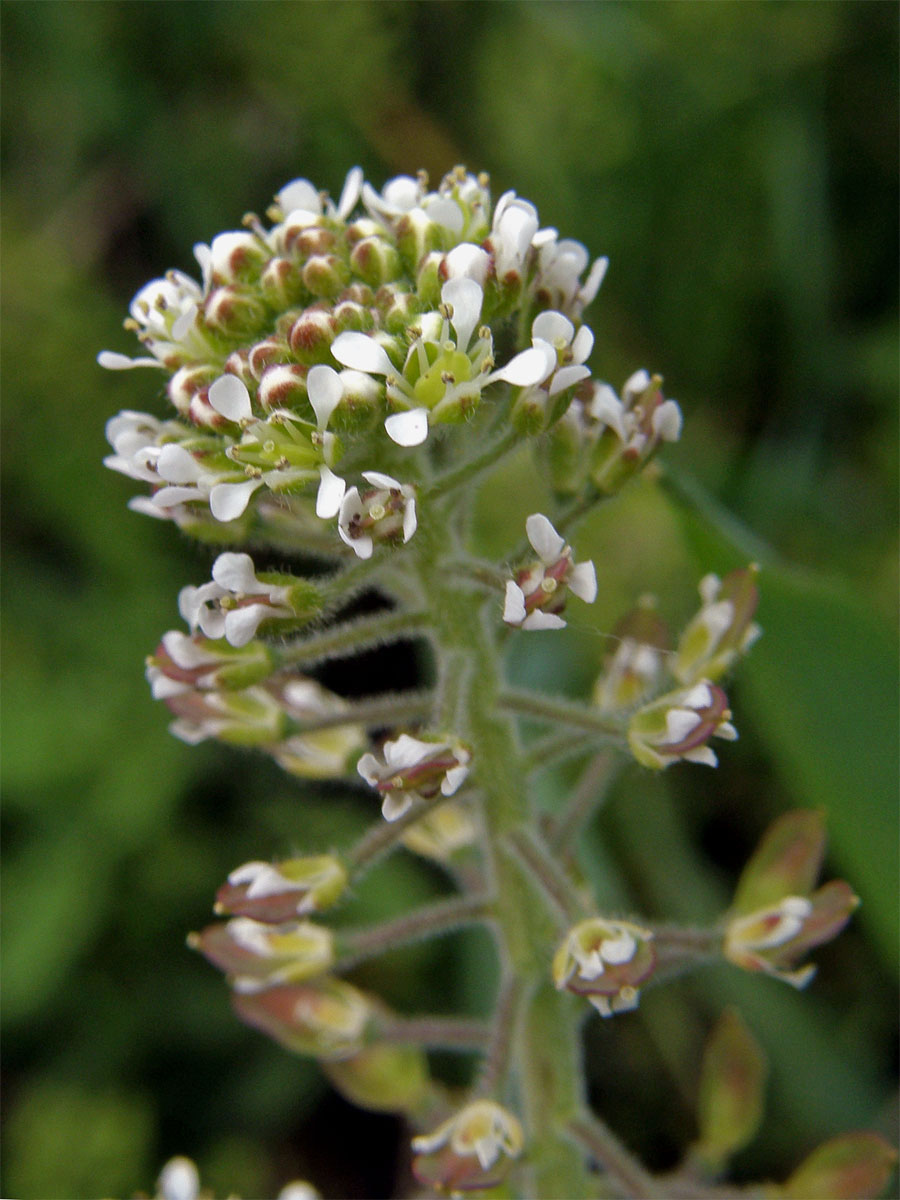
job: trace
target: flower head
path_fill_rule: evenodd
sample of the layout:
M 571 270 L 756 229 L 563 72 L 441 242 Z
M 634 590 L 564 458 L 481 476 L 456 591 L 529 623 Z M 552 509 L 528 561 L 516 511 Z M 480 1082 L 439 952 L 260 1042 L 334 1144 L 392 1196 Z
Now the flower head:
M 618 491 L 629 478 L 641 470 L 657 451 L 661 443 L 678 441 L 681 433 L 682 419 L 679 407 L 674 400 L 664 398 L 661 391 L 662 378 L 641 370 L 631 376 L 624 386 L 621 400 L 607 383 L 596 383 L 586 411 L 592 421 L 600 425 L 601 431 L 591 453 L 591 478 L 600 491 L 611 494 Z
M 386 820 L 395 821 L 408 810 L 416 799 L 430 799 L 438 795 L 453 796 L 469 773 L 470 751 L 459 741 L 424 741 L 402 733 L 398 738 L 384 743 L 382 761 L 370 752 L 360 758 L 357 768 L 361 776 L 383 796 L 382 812 Z
M 731 715 L 726 695 L 721 689 L 707 681 L 701 681 L 691 687 L 668 693 L 638 709 L 632 716 L 628 726 L 628 744 L 638 762 L 654 769 L 662 769 L 680 760 L 717 766 L 717 758 L 708 743 L 713 736 L 733 742 L 738 735 L 730 720 Z
M 415 1137 L 412 1142 L 414 1156 L 413 1171 L 419 1182 L 443 1192 L 452 1193 L 487 1189 L 495 1186 L 504 1179 L 513 1161 L 519 1157 L 524 1146 L 524 1136 L 520 1122 L 512 1113 L 493 1100 L 475 1100 L 456 1113 L 431 1134 Z
M 627 921 L 590 918 L 573 927 L 557 951 L 553 963 L 553 974 L 556 987 L 585 996 L 603 1017 L 638 1007 L 639 987 L 651 974 L 656 964 L 652 932 Z
M 506 623 L 530 630 L 563 628 L 567 622 L 559 615 L 565 607 L 567 592 L 572 592 L 587 603 L 593 603 L 597 591 L 596 574 L 593 562 L 575 563 L 571 549 L 557 532 L 546 516 L 537 512 L 528 517 L 525 525 L 528 539 L 540 560 L 520 570 L 513 581 L 507 582 L 503 619 Z

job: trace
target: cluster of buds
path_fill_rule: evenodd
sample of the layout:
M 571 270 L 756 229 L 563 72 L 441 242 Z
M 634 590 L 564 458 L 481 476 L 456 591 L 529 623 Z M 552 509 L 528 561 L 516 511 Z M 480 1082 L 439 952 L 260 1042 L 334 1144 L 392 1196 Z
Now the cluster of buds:
M 168 631 L 147 663 L 146 673 L 154 698 L 163 700 L 176 719 L 169 727 L 175 736 L 191 745 L 210 739 L 266 750 L 287 772 L 307 778 L 330 778 L 345 775 L 352 759 L 367 744 L 364 729 L 348 720 L 334 725 L 334 718 L 347 709 L 346 702 L 310 678 L 276 672 L 271 652 L 262 642 L 254 640 L 235 648 L 226 641 Z M 317 722 L 324 719 L 328 727 L 316 729 Z
M 438 796 L 450 797 L 456 793 L 469 773 L 470 750 L 457 739 L 441 740 L 421 740 L 403 733 L 397 738 L 383 743 L 381 760 L 371 752 L 364 754 L 356 766 L 361 777 L 382 796 L 382 814 L 387 821 L 395 821 L 406 813 L 415 802 L 431 800 Z
M 571 929 L 555 954 L 553 962 L 553 976 L 556 987 L 585 997 L 604 1018 L 638 1007 L 640 985 L 651 976 L 656 964 L 656 955 L 651 931 L 627 921 L 598 918 L 585 919 Z
M 456 1194 L 468 1191 L 481 1191 L 498 1186 L 506 1177 L 511 1166 L 521 1154 L 524 1146 L 524 1135 L 520 1122 L 511 1112 L 492 1100 L 474 1100 L 456 1113 L 431 1134 L 413 1138 L 413 1171 L 417 1180 L 424 1185 L 444 1193 Z
M 742 969 L 771 975 L 798 988 L 806 986 L 816 972 L 813 964 L 798 965 L 809 949 L 831 940 L 842 930 L 860 901 L 846 882 L 838 879 L 813 890 L 823 860 L 825 841 L 822 815 L 817 812 L 800 811 L 785 814 L 770 828 L 744 870 L 725 926 L 724 955 Z
M 534 513 L 526 519 L 526 534 L 539 559 L 520 569 L 506 587 L 503 619 L 506 623 L 528 630 L 558 629 L 567 625 L 560 613 L 564 610 L 569 590 L 586 603 L 593 603 L 597 593 L 596 573 L 593 562 L 575 563 L 571 549 L 544 514 Z
M 203 277 L 199 283 L 178 271 L 145 286 L 133 300 L 127 327 L 138 335 L 148 354 L 134 359 L 106 350 L 98 359 L 107 368 L 158 367 L 170 374 L 166 392 L 179 417 L 169 422 L 129 410 L 109 422 L 110 467 L 151 487 L 151 493 L 132 500 L 133 509 L 176 522 L 200 537 L 220 537 L 208 523 L 224 523 L 240 534 L 271 492 L 313 502 L 318 520 L 339 519 L 333 551 L 345 544 L 365 558 L 375 541 L 408 541 L 416 527 L 413 485 L 379 469 L 401 461 L 401 451 L 422 445 L 432 426 L 465 422 L 501 383 L 514 393 L 513 418 L 524 434 L 555 423 L 589 374 L 586 362 L 594 337 L 580 316 L 600 286 L 607 260 L 590 263 L 583 247 L 541 227 L 534 207 L 510 191 L 492 208 L 487 178 L 455 169 L 431 192 L 424 176 L 395 178 L 379 194 L 354 167 L 336 204 L 301 178 L 281 188 L 270 211 L 271 227 L 250 214 L 243 230 L 227 232 L 193 249 Z M 519 309 L 531 323 L 532 343 L 498 364 L 491 325 Z M 363 479 L 388 498 L 368 496 L 348 478 Z
M 733 571 L 722 580 L 712 574 L 700 581 L 701 607 L 685 628 L 674 652 L 669 650 L 669 636 L 652 599 L 647 597 L 615 627 L 615 649 L 608 655 L 594 689 L 594 701 L 603 713 L 623 719 L 631 752 L 640 764 L 658 771 L 680 760 L 715 766 L 718 760 L 709 739 L 733 740 L 737 737 L 725 693 L 717 682 L 746 652 L 762 632 L 753 619 L 758 601 L 756 565 Z

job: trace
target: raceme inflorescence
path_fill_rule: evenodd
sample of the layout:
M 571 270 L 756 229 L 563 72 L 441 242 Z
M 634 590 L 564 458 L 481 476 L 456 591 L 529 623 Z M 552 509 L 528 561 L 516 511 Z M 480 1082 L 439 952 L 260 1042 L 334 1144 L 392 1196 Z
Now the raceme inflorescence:
M 657 375 L 638 368 L 618 390 L 591 375 L 594 335 L 584 319 L 608 264 L 540 222 L 535 207 L 509 190 L 493 202 L 487 177 L 455 168 L 432 190 L 424 173 L 392 179 L 379 192 L 352 169 L 336 202 L 302 178 L 283 186 L 267 214 L 194 248 L 200 280 L 174 270 L 137 292 L 126 325 L 143 345 L 138 358 L 104 350 L 102 367 L 158 371 L 171 411 L 159 416 L 129 409 L 108 421 L 109 466 L 139 485 L 129 506 L 215 548 L 209 578 L 183 587 L 177 605 L 185 626 L 165 632 L 146 664 L 152 694 L 172 712 L 171 733 L 191 744 L 211 739 L 260 750 L 301 780 L 351 780 L 371 797 L 373 825 L 355 846 L 307 846 L 276 862 L 249 860 L 210 885 L 219 919 L 189 939 L 226 976 L 238 1016 L 296 1053 L 315 1057 L 335 1087 L 357 1104 L 407 1116 L 412 1170 L 424 1194 L 479 1192 L 525 1197 L 714 1196 L 729 1157 L 753 1136 L 759 1116 L 759 1049 L 736 1013 L 716 1026 L 702 1069 L 699 1139 L 675 1174 L 655 1178 L 588 1107 L 579 1038 L 587 1014 L 627 1023 L 643 992 L 701 964 L 723 961 L 803 987 L 814 972 L 805 955 L 841 930 L 858 901 L 843 881 L 815 888 L 825 843 L 820 813 L 785 814 L 747 865 L 732 906 L 707 928 L 683 928 L 601 911 L 573 865 L 576 842 L 602 802 L 617 761 L 659 772 L 681 762 L 709 769 L 737 734 L 723 682 L 758 636 L 756 566 L 701 580 L 699 610 L 674 640 L 647 597 L 621 619 L 587 701 L 509 685 L 503 652 L 512 641 L 538 646 L 574 617 L 583 624 L 604 581 L 578 546 L 579 521 L 636 477 L 682 430 L 682 414 Z M 355 966 L 388 948 L 480 923 L 493 934 L 500 978 L 491 1019 L 399 1013 L 351 980 Z M 330 920 L 367 870 L 399 850 L 442 863 L 456 894 L 358 929 Z M 427 647 L 434 675 L 426 687 L 400 688 L 386 678 L 372 695 L 339 696 L 316 677 L 323 664 L 404 640 Z M 527 462 L 535 500 L 524 497 L 519 532 L 500 560 L 472 553 L 472 509 L 482 483 L 516 454 Z M 770 1195 L 839 1195 L 848 1171 L 875 1190 L 890 1161 L 883 1143 L 864 1134 L 828 1142 Z M 584 762 L 584 777 L 560 811 L 538 817 L 533 777 L 563 758 Z M 427 1051 L 450 1048 L 475 1054 L 480 1065 L 465 1093 L 432 1076 Z M 362 592 L 382 598 L 377 611 L 352 615 Z

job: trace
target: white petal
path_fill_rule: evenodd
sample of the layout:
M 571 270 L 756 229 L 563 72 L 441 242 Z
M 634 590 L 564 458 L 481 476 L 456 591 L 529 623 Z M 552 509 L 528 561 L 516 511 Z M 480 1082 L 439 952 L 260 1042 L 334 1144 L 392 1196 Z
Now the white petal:
M 266 594 L 269 588 L 257 580 L 253 561 L 250 555 L 244 553 L 226 552 L 218 556 L 212 568 L 212 578 L 220 587 L 237 594 Z
M 412 805 L 413 797 L 410 792 L 390 792 L 385 795 L 382 805 L 382 814 L 385 820 L 389 822 L 395 821 L 405 814 Z
M 613 429 L 623 443 L 628 440 L 624 420 L 625 410 L 624 406 L 610 386 L 604 383 L 596 385 L 594 393 L 589 410 L 592 417 Z
M 194 324 L 198 310 L 198 305 L 192 302 L 186 306 L 176 319 L 171 328 L 171 336 L 174 342 L 178 342 L 182 341 L 190 331 Z
M 382 765 L 373 753 L 367 752 L 360 757 L 357 764 L 357 771 L 368 784 L 374 787 L 382 776 L 383 772 Z
M 480 285 L 484 285 L 490 262 L 490 257 L 487 252 L 480 247 L 470 243 L 461 243 L 446 254 L 444 260 L 444 267 L 447 273 L 448 279 L 452 279 L 466 277 L 473 280 Z
M 683 694 L 681 703 L 687 707 L 693 709 L 704 709 L 711 706 L 713 697 L 708 682 L 702 681 Z
M 441 791 L 444 796 L 451 796 L 456 792 L 469 774 L 469 767 L 462 763 L 447 770 L 441 785 Z
M 430 220 L 448 229 L 455 234 L 461 234 L 464 223 L 464 216 L 460 207 L 455 201 L 448 197 L 437 197 L 426 204 L 425 211 Z
M 557 362 L 556 353 L 548 343 L 541 341 L 537 345 L 519 353 L 504 367 L 491 375 L 490 380 L 500 379 L 515 386 L 530 386 L 542 383 L 553 370 Z
M 283 187 L 277 194 L 275 198 L 284 213 L 288 214 L 298 209 L 319 214 L 321 213 L 321 200 L 318 190 L 306 179 L 300 178 L 292 181 Z
M 506 585 L 505 601 L 503 613 L 503 620 L 508 623 L 519 625 L 524 621 L 526 614 L 524 591 L 513 581 L 508 581 Z
M 452 306 L 453 312 L 451 323 L 456 333 L 458 349 L 465 352 L 474 330 L 480 319 L 483 300 L 483 291 L 480 285 L 470 278 L 449 279 L 443 286 L 441 296 L 443 303 Z
M 540 313 L 535 319 L 532 325 L 532 336 L 546 341 L 557 347 L 568 346 L 572 341 L 575 335 L 575 328 L 572 322 L 560 312 L 551 310 Z
M 679 439 L 682 428 L 682 416 L 679 406 L 674 400 L 666 400 L 654 410 L 652 418 L 652 427 L 654 431 L 661 440 L 673 443 Z
M 338 514 L 346 489 L 346 482 L 323 464 L 319 469 L 320 473 L 320 484 L 317 495 L 316 506 L 316 515 L 323 519 L 330 519 Z
M 172 519 L 172 514 L 157 506 L 150 497 L 142 496 L 137 496 L 132 498 L 127 502 L 127 506 L 130 510 L 141 514 L 150 516 L 156 519 L 167 520 Z
M 623 388 L 623 395 L 628 405 L 636 397 L 644 392 L 650 385 L 651 381 L 651 377 L 646 369 L 640 369 L 629 377 Z
M 562 368 L 554 374 L 549 390 L 549 395 L 553 396 L 566 389 L 573 386 L 582 380 L 590 376 L 590 369 L 583 365 L 573 364 Z
M 535 608 L 526 618 L 522 625 L 523 630 L 543 630 L 564 628 L 566 624 L 565 620 L 556 614 L 547 613 Z
M 123 354 L 106 350 L 99 353 L 96 360 L 101 367 L 112 370 L 125 370 L 140 367 L 164 367 L 163 363 L 152 357 L 146 357 L 133 359 Z
M 526 521 L 526 532 L 530 543 L 543 562 L 548 565 L 557 562 L 566 544 L 564 539 L 560 536 L 546 516 L 540 513 L 530 514 Z
M 571 344 L 571 349 L 573 360 L 577 363 L 584 363 L 590 354 L 594 344 L 594 335 L 591 329 L 586 325 L 582 325 Z
M 219 661 L 219 657 L 202 644 L 198 644 L 189 636 L 177 630 L 166 631 L 161 640 L 165 651 L 177 666 L 185 670 L 191 670 L 199 666 L 208 666 Z
M 598 259 L 593 263 L 587 278 L 579 293 L 579 298 L 584 306 L 591 303 L 595 297 L 604 278 L 609 264 L 609 259 L 605 256 Z
M 151 668 L 153 675 L 148 671 L 147 677 L 151 687 L 151 694 L 154 700 L 166 699 L 190 690 L 189 685 L 170 678 L 157 669 Z
M 237 422 L 252 418 L 252 408 L 249 393 L 243 382 L 236 376 L 229 373 L 218 378 L 210 386 L 208 390 L 209 403 L 216 411 L 229 420 Z
M 390 768 L 395 771 L 401 771 L 409 767 L 416 765 L 436 751 L 446 748 L 446 744 L 427 742 L 417 739 L 407 734 L 402 734 L 397 738 L 384 744 L 385 761 Z
M 600 948 L 602 959 L 611 964 L 620 964 L 628 962 L 632 959 L 637 947 L 637 943 L 632 935 L 624 931 L 616 937 L 604 939 Z
M 202 471 L 198 462 L 189 452 L 180 445 L 173 443 L 169 443 L 162 447 L 157 463 L 158 474 L 168 482 L 178 484 L 194 483 L 200 478 Z
M 162 509 L 174 507 L 193 500 L 204 499 L 204 494 L 199 488 L 186 486 L 166 486 L 155 492 L 152 498 L 147 498 L 156 507 Z
M 664 744 L 675 745 L 681 742 L 691 734 L 701 723 L 701 719 L 694 710 L 686 708 L 672 708 L 666 714 L 666 740 Z
M 199 1190 L 199 1176 L 196 1166 L 191 1160 L 179 1156 L 166 1163 L 159 1176 L 158 1185 L 163 1200 L 196 1200 Z
M 241 483 L 222 483 L 213 487 L 210 493 L 210 509 L 214 518 L 221 522 L 227 522 L 239 518 L 244 512 L 252 495 L 262 484 L 260 480 L 249 480 Z
M 269 606 L 262 604 L 254 604 L 230 610 L 225 616 L 224 627 L 225 637 L 230 644 L 237 648 L 243 647 L 255 638 L 259 624 L 268 616 L 272 616 L 272 610 Z
M 702 765 L 706 765 L 715 768 L 718 764 L 717 756 L 709 746 L 703 745 L 683 753 L 681 757 L 686 761 Z
M 383 347 L 376 341 L 362 332 L 354 331 L 346 331 L 338 335 L 331 347 L 331 354 L 341 365 L 361 371 L 385 376 L 397 373 Z
M 337 206 L 337 216 L 342 220 L 346 220 L 358 202 L 363 181 L 363 169 L 357 166 L 352 168 L 347 174 Z
M 404 513 L 403 530 L 403 538 L 404 544 L 410 540 L 417 528 L 417 521 L 416 502 L 414 498 L 410 498 L 407 503 Z
M 204 636 L 213 640 L 217 640 L 225 636 L 225 615 L 219 608 L 213 609 L 204 607 L 199 614 L 199 627 Z
M 395 413 L 385 419 L 384 426 L 387 434 L 396 444 L 406 447 L 416 446 L 424 443 L 428 435 L 428 423 L 427 408 L 417 408 L 406 412 Z
M 212 259 L 210 247 L 204 243 L 198 243 L 193 246 L 194 256 L 200 266 L 201 270 L 204 291 L 208 290 L 211 279 L 212 269 Z
M 310 369 L 307 376 L 307 388 L 309 400 L 315 412 L 319 430 L 324 430 L 335 408 L 343 396 L 343 385 L 337 372 L 327 365 L 317 364 Z
M 571 572 L 568 582 L 569 589 L 578 597 L 587 603 L 594 603 L 597 593 L 597 584 L 595 567 L 592 561 L 587 561 L 575 565 Z
M 364 479 L 371 483 L 374 487 L 386 489 L 400 489 L 401 485 L 397 480 L 383 473 L 372 471 L 362 473 Z
M 344 533 L 343 529 L 339 529 L 339 533 L 344 541 L 351 547 L 357 557 L 364 560 L 371 558 L 374 550 L 374 542 L 371 536 L 365 535 L 355 538 L 351 538 Z

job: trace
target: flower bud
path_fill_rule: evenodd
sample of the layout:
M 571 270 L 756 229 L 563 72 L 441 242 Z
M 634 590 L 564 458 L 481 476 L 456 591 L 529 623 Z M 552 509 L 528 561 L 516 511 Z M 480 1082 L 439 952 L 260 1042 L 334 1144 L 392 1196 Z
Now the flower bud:
M 258 993 L 233 993 L 232 1002 L 239 1017 L 293 1052 L 330 1060 L 351 1056 L 363 1048 L 371 1013 L 369 1002 L 363 993 L 344 981 L 326 976 L 303 984 L 272 987 Z
M 864 1132 L 856 1132 L 838 1136 L 820 1146 L 809 1155 L 784 1184 L 776 1189 L 776 1194 L 786 1200 L 808 1200 L 811 1196 L 819 1200 L 868 1200 L 883 1193 L 897 1160 L 897 1151 L 878 1135 Z
M 355 244 L 350 256 L 350 264 L 354 273 L 375 289 L 400 277 L 402 273 L 401 260 L 398 251 L 387 239 L 377 236 L 370 236 L 362 239 Z
M 425 1053 L 419 1046 L 404 1046 L 376 1043 L 365 1048 L 351 1057 L 327 1063 L 324 1067 L 325 1073 L 336 1088 L 347 1099 L 362 1108 L 379 1112 L 409 1112 L 421 1104 L 427 1090 L 429 1079 L 428 1065 Z
M 662 769 L 679 760 L 716 766 L 718 759 L 708 743 L 713 736 L 731 741 L 736 739 L 737 733 L 730 721 L 731 715 L 725 693 L 715 685 L 704 681 L 691 687 L 668 693 L 637 710 L 630 720 L 627 733 L 629 746 L 636 760 L 642 765 L 655 769 Z
M 345 891 L 348 877 L 344 865 L 334 855 L 320 855 L 286 860 L 276 864 L 257 861 L 248 862 L 231 872 L 226 883 L 216 893 L 215 913 L 252 918 L 257 921 L 279 924 L 330 907 L 338 901 Z
M 243 281 L 251 281 L 255 279 L 270 253 L 267 246 L 255 234 L 248 231 L 234 231 L 220 234 L 215 237 L 209 247 L 209 270 L 211 281 L 218 285 L 232 284 Z
M 626 921 L 590 918 L 573 927 L 557 951 L 553 961 L 553 978 L 558 990 L 566 989 L 578 995 L 584 995 L 603 1017 L 609 1017 L 615 1013 L 636 1008 L 639 1000 L 639 987 L 652 973 L 657 962 L 652 932 Z
M 413 852 L 440 862 L 446 862 L 459 850 L 475 843 L 478 838 L 478 827 L 468 805 L 451 801 L 424 815 L 409 827 L 402 836 L 403 844 Z
M 749 1143 L 758 1129 L 763 1113 L 763 1094 L 767 1064 L 761 1050 L 737 1010 L 729 1009 L 722 1014 L 705 1047 L 701 1069 L 698 1114 L 700 1137 L 692 1148 L 691 1157 L 703 1165 L 707 1172 L 718 1173 L 730 1157 Z
M 753 564 L 746 568 L 734 571 L 721 580 L 714 574 L 705 576 L 698 587 L 704 604 L 682 633 L 675 659 L 674 673 L 680 682 L 689 684 L 703 678 L 715 681 L 725 674 L 737 659 L 746 652 L 761 634 L 760 628 L 752 619 L 758 605 L 757 566 Z
M 593 700 L 603 713 L 622 713 L 633 709 L 655 691 L 662 675 L 664 658 L 668 645 L 668 631 L 659 617 L 652 597 L 643 597 L 635 609 L 619 622 L 612 633 L 617 647 L 605 660 L 603 672 L 595 682 Z
M 349 280 L 349 273 L 345 264 L 333 254 L 318 254 L 309 258 L 301 271 L 302 282 L 312 295 L 326 299 L 334 299 Z
M 313 306 L 306 309 L 296 320 L 290 328 L 289 339 L 291 350 L 300 363 L 306 366 L 330 362 L 330 347 L 336 335 L 336 330 L 330 309 Z
M 303 280 L 294 261 L 290 258 L 274 256 L 266 265 L 259 279 L 259 286 L 265 301 L 274 308 L 285 309 L 299 303 L 304 295 Z
M 386 820 L 394 821 L 404 814 L 417 799 L 426 800 L 441 794 L 451 797 L 459 788 L 469 773 L 470 751 L 460 741 L 423 741 L 402 733 L 397 739 L 383 743 L 383 762 L 371 753 L 364 754 L 357 765 L 358 773 L 383 796 L 382 812 Z
M 782 815 L 770 825 L 742 872 L 736 891 L 732 911 L 737 914 L 746 914 L 778 902 L 783 897 L 790 894 L 807 895 L 812 891 L 820 873 L 826 848 L 824 815 L 818 810 L 795 810 Z
M 606 383 L 594 383 L 593 397 L 587 409 L 590 416 L 604 428 L 593 448 L 591 456 L 591 477 L 596 487 L 607 494 L 614 494 L 649 462 L 663 441 L 678 441 L 681 432 L 682 418 L 676 401 L 664 399 L 660 387 L 662 380 L 660 376 L 651 376 L 645 371 L 638 371 L 625 383 L 621 401 Z
M 297 363 L 280 363 L 271 365 L 265 368 L 260 378 L 257 396 L 260 406 L 268 413 L 272 413 L 280 409 L 307 410 L 308 395 L 306 382 L 307 368 Z
M 157 1181 L 157 1200 L 197 1200 L 200 1188 L 200 1175 L 193 1161 L 183 1156 L 176 1156 L 168 1161 L 163 1167 Z
M 416 293 L 402 290 L 399 285 L 387 285 L 379 289 L 375 297 L 375 303 L 382 316 L 382 323 L 387 332 L 394 335 L 400 335 L 412 324 L 422 309 L 422 303 Z M 439 298 L 439 289 L 434 293 Z
M 524 1144 L 524 1136 L 520 1121 L 511 1113 L 492 1100 L 476 1100 L 463 1108 L 431 1134 L 412 1138 L 413 1172 L 419 1182 L 438 1191 L 452 1193 L 483 1190 L 497 1186 L 506 1177 L 513 1162 L 521 1155 Z
M 192 402 L 197 395 L 209 386 L 221 373 L 220 368 L 207 364 L 191 364 L 179 368 L 170 379 L 166 389 L 170 401 L 182 416 L 189 416 Z
M 860 900 L 845 881 L 832 881 L 809 896 L 789 895 L 769 907 L 744 915 L 733 916 L 725 930 L 724 956 L 742 969 L 763 972 L 778 978 L 797 988 L 805 987 L 814 976 L 816 968 L 812 963 L 796 969 L 796 963 L 811 948 L 831 940 L 843 929 Z
M 190 935 L 188 942 L 191 948 L 199 950 L 211 963 L 227 973 L 232 988 L 241 993 L 253 993 L 274 985 L 298 983 L 324 973 L 334 964 L 335 958 L 333 933 L 329 930 L 308 922 L 292 922 L 274 925 L 241 916 L 227 922 L 210 925 L 200 933 Z
M 217 332 L 228 337 L 240 337 L 252 334 L 258 330 L 265 321 L 266 311 L 264 304 L 253 292 L 230 285 L 214 289 L 207 298 L 204 305 L 204 316 L 207 324 Z
M 438 251 L 442 252 L 448 249 L 448 231 L 441 225 L 430 219 L 423 209 L 416 208 L 401 217 L 396 226 L 397 245 L 404 264 L 411 273 L 416 273 L 424 257 L 431 252 Z
M 242 689 L 267 678 L 275 668 L 271 652 L 262 642 L 254 641 L 237 648 L 221 640 L 216 641 L 197 635 L 191 637 L 178 631 L 170 631 L 164 635 L 154 655 L 147 659 L 147 676 L 155 699 L 165 699 L 172 695 L 192 688 L 209 689 Z
M 169 727 L 170 732 L 181 740 L 193 745 L 212 738 L 232 745 L 266 747 L 281 740 L 287 732 L 287 720 L 281 706 L 268 690 L 262 687 L 251 687 L 240 691 L 221 691 L 186 689 L 165 697 L 166 706 L 178 718 Z

